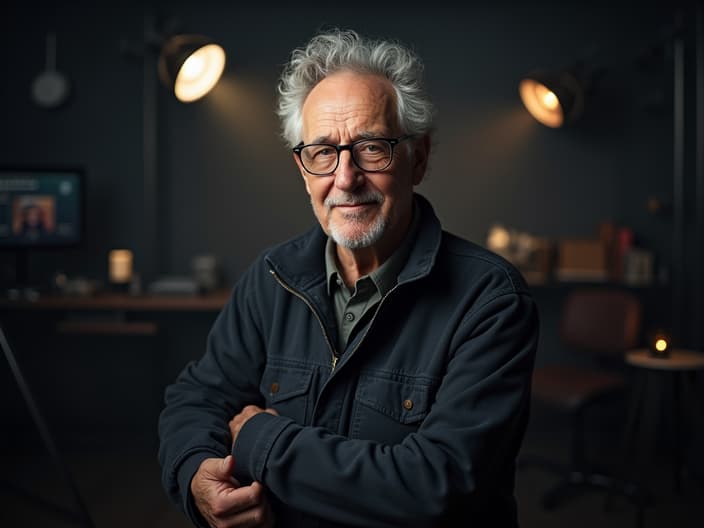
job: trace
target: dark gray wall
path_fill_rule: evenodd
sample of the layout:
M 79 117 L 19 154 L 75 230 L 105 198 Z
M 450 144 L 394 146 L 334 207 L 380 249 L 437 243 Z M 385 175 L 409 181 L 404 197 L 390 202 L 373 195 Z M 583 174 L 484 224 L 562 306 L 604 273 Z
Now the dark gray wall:
M 314 221 L 300 177 L 281 139 L 274 112 L 276 79 L 291 49 L 302 44 L 321 26 L 340 25 L 378 36 L 392 36 L 411 44 L 426 60 L 428 87 L 438 106 L 437 132 L 430 174 L 418 190 L 430 198 L 446 228 L 483 244 L 487 228 L 495 221 L 548 237 L 596 235 L 599 223 L 606 220 L 633 228 L 640 243 L 655 251 L 659 264 L 670 269 L 672 217 L 647 213 L 646 202 L 651 195 L 670 201 L 672 182 L 672 149 L 671 60 L 660 57 L 650 69 L 637 68 L 633 60 L 672 20 L 672 10 L 652 6 L 544 3 L 527 7 L 504 3 L 485 3 L 461 8 L 335 7 L 241 7 L 229 2 L 179 2 L 155 7 L 157 17 L 176 20 L 183 30 L 208 34 L 221 42 L 229 56 L 223 81 L 205 99 L 189 105 L 179 103 L 158 85 L 158 171 L 157 254 L 160 274 L 188 274 L 193 255 L 210 252 L 221 258 L 228 283 L 232 283 L 263 248 L 302 231 Z M 105 280 L 109 248 L 133 247 L 138 272 L 153 241 L 145 240 L 142 155 L 143 60 L 155 62 L 154 53 L 132 58 L 121 51 L 121 42 L 142 43 L 144 8 L 136 6 L 97 7 L 67 2 L 58 7 L 4 6 L 0 36 L 3 66 L 0 103 L 0 164 L 76 164 L 85 166 L 88 175 L 87 238 L 82 248 L 32 254 L 29 269 L 36 281 L 47 281 L 54 270 Z M 516 87 L 522 74 L 539 67 L 559 67 L 588 56 L 606 69 L 582 126 L 566 130 L 551 130 L 535 122 L 521 106 Z M 74 93 L 68 105 L 48 112 L 31 104 L 30 83 L 43 68 L 46 32 L 57 32 L 57 67 L 70 77 Z M 1 261 L 3 277 L 12 275 L 13 255 L 4 254 Z

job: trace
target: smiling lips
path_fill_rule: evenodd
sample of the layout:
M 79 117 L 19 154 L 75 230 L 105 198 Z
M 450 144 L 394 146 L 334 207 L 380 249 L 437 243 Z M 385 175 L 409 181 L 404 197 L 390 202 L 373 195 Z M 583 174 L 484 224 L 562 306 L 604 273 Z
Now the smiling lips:
M 351 208 L 362 207 L 373 205 L 374 205 L 374 202 L 358 202 L 360 203 L 340 204 L 335 207 Z
M 342 209 L 340 210 L 344 212 L 355 213 L 361 212 L 365 209 L 377 205 L 377 202 L 359 202 L 361 203 L 339 204 L 332 207 Z

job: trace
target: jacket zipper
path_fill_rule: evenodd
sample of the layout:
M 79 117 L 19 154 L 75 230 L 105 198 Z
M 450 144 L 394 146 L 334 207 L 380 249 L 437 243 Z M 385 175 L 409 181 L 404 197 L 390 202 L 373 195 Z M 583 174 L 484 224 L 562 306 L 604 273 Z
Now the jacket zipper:
M 330 341 L 328 335 L 322 322 L 316 311 L 308 300 L 301 294 L 289 286 L 277 275 L 275 271 L 270 269 L 270 272 L 278 283 L 285 289 L 303 301 L 313 313 L 318 321 L 328 346 L 332 353 L 331 370 L 331 375 L 335 368 L 339 357 L 335 354 L 335 350 Z M 354 349 L 349 352 L 350 356 L 356 352 L 368 334 L 373 324 L 382 305 L 386 300 L 401 284 L 395 284 L 380 301 L 368 325 L 364 334 L 360 339 Z
M 366 328 L 364 335 L 360 338 L 356 346 L 350 351 L 349 356 L 353 355 L 359 348 L 371 329 L 372 326 L 382 305 L 389 296 L 398 288 L 399 284 L 395 284 L 380 301 L 369 323 Z
M 308 307 L 314 315 L 318 322 L 332 356 L 331 367 L 331 375 L 334 370 L 339 359 L 335 352 L 323 323 L 317 312 L 307 298 L 286 284 L 277 274 L 274 270 L 270 269 L 269 271 L 278 283 L 286 290 L 303 301 Z

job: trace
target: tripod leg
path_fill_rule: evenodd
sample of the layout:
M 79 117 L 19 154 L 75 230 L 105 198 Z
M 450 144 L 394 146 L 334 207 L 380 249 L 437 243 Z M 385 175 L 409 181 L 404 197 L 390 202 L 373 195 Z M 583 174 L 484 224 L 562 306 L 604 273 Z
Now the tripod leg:
M 36 427 L 48 452 L 69 486 L 79 510 L 79 514 L 72 514 L 65 512 L 68 516 L 79 518 L 82 524 L 89 528 L 94 528 L 94 524 L 71 473 L 69 469 L 58 450 L 48 427 L 35 401 L 32 393 L 23 375 L 18 363 L 2 328 L 0 326 L 0 346 L 3 350 L 5 357 L 24 399 Z M 57 508 L 63 513 L 63 509 Z

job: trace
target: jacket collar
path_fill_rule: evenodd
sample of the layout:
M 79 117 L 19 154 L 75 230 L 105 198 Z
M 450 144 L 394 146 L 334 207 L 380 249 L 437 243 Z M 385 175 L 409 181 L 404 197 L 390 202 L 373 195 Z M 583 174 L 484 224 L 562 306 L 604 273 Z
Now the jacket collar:
M 291 287 L 301 291 L 325 284 L 326 279 L 325 262 L 325 248 L 327 236 L 318 224 L 300 236 L 276 246 L 264 257 L 275 273 Z M 418 279 L 429 274 L 434 264 L 440 246 L 442 230 L 440 223 L 429 201 L 417 192 L 414 196 L 420 215 L 420 224 L 416 240 L 405 264 L 398 277 L 398 282 L 402 283 Z

